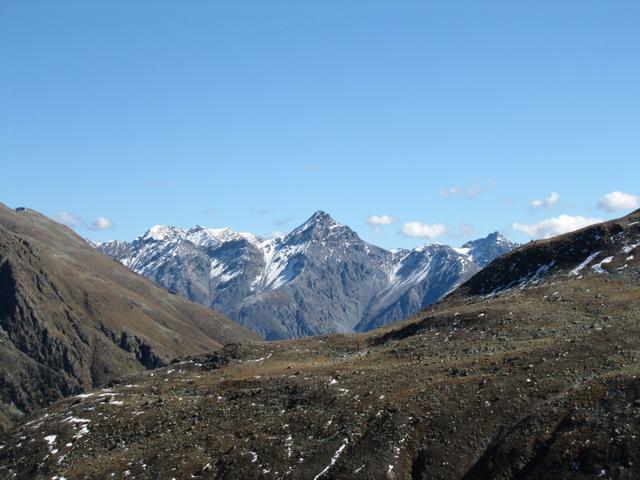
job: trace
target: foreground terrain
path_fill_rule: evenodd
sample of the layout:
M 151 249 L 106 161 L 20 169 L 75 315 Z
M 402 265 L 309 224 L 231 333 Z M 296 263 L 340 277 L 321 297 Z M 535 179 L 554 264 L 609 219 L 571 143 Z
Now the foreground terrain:
M 102 385 L 126 373 L 164 365 L 177 356 L 198 353 L 220 347 L 227 342 L 259 338 L 222 315 L 169 293 L 96 251 L 72 230 L 26 208 L 15 211 L 0 204 L 0 431 L 32 412 L 58 398 Z
M 59 401 L 6 434 L 0 446 L 0 476 L 7 478 L 307 478 L 311 479 L 358 478 L 472 479 L 479 478 L 640 478 L 640 368 L 638 364 L 640 339 L 640 210 L 627 217 L 553 239 L 529 244 L 498 259 L 443 301 L 411 319 L 367 334 L 323 337 L 277 342 L 237 342 L 212 353 L 184 358 L 164 368 L 129 374 L 105 388 Z

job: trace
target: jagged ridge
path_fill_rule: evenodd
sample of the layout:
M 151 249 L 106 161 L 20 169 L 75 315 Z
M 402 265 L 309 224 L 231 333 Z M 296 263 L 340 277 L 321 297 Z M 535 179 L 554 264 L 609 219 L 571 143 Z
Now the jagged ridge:
M 388 251 L 365 242 L 350 228 L 337 222 L 325 212 L 319 211 L 283 238 L 263 239 L 249 233 L 239 233 L 229 229 L 214 229 L 198 226 L 189 230 L 157 225 L 133 242 L 112 241 L 97 245 L 100 250 L 162 286 L 195 301 L 215 308 L 268 339 L 288 338 L 337 332 L 365 331 L 406 317 L 431 304 L 469 278 L 493 258 L 512 249 L 515 245 L 496 232 L 483 239 L 468 243 L 459 250 L 445 245 L 428 244 L 412 250 Z

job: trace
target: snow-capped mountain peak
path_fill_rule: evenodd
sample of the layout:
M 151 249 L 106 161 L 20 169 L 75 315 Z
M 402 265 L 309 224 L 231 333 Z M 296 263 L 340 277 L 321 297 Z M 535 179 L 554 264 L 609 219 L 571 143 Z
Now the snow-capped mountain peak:
M 288 236 L 292 236 L 302 232 L 308 231 L 314 229 L 327 229 L 339 227 L 344 226 L 337 222 L 328 214 L 322 210 L 318 210 L 307 220 L 299 226 L 292 231 Z
M 513 244 L 497 233 L 468 243 L 457 249 L 442 244 L 430 243 L 411 249 L 388 251 L 365 242 L 349 227 L 336 221 L 326 212 L 320 210 L 286 236 L 266 240 L 249 233 L 238 232 L 230 228 L 211 228 L 197 225 L 189 229 L 157 225 L 133 242 L 106 242 L 96 247 L 135 271 L 152 279 L 164 287 L 223 312 L 269 339 L 365 330 L 403 318 L 436 301 L 471 276 L 496 256 L 508 251 Z
M 355 242 L 362 242 L 356 233 L 347 226 L 340 223 L 335 220 L 328 214 L 322 210 L 318 210 L 306 221 L 283 238 L 283 244 L 295 244 L 311 242 L 322 242 L 336 244 L 349 244 Z
M 483 267 L 495 258 L 500 256 L 515 248 L 518 245 L 510 241 L 497 231 L 495 231 L 483 238 L 467 242 L 459 249 L 457 249 L 458 252 L 467 254 L 469 258 Z
M 309 219 L 304 225 L 311 223 L 317 224 L 334 225 L 343 226 L 337 222 L 326 212 L 322 210 L 317 210 Z
M 218 228 L 213 228 L 197 225 L 186 232 L 184 237 L 196 245 L 206 247 L 216 246 L 230 241 L 245 240 L 256 245 L 264 241 L 255 235 L 247 232 L 238 232 L 228 227 Z
M 442 247 L 447 247 L 449 246 L 441 243 L 434 242 L 430 242 L 417 247 L 412 250 L 413 251 L 420 253 L 436 250 Z
M 162 241 L 173 240 L 185 237 L 185 231 L 181 228 L 163 225 L 153 225 L 145 234 L 140 237 L 141 240 L 145 240 Z

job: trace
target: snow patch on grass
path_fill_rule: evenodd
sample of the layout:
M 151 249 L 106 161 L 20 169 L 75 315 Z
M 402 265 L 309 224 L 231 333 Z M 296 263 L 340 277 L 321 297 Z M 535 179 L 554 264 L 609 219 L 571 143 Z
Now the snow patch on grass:
M 581 263 L 575 268 L 571 271 L 569 275 L 577 276 L 586 266 L 600 254 L 600 251 L 596 251 L 590 255 Z
M 602 267 L 604 264 L 608 264 L 609 263 L 613 260 L 614 256 L 605 257 L 602 261 L 597 264 L 592 266 L 591 268 L 597 273 L 598 273 L 602 274 L 607 273 Z
M 53 434 L 51 435 L 45 436 L 44 439 L 47 443 L 48 444 L 49 452 L 52 454 L 56 454 L 58 451 L 58 449 L 54 448 L 55 443 L 57 438 L 57 435 Z
M 330 461 L 329 465 L 326 466 L 320 473 L 315 476 L 313 480 L 317 480 L 323 476 L 337 461 L 343 451 L 346 447 L 348 443 L 348 438 L 345 438 L 342 445 L 336 451 Z

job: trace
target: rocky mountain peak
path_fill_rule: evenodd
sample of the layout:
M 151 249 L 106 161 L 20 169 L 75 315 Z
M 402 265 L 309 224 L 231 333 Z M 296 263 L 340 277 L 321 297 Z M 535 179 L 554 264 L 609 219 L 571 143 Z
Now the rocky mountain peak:
M 339 223 L 335 220 L 327 213 L 319 209 L 306 221 L 284 238 L 284 243 L 299 243 L 313 241 L 319 241 L 323 242 L 330 241 L 350 242 L 357 241 L 361 241 L 355 232 L 348 227 Z
M 322 210 L 318 210 L 300 227 L 305 228 L 331 227 L 337 227 L 344 226 L 337 222 L 326 212 Z
M 177 227 L 162 225 L 154 225 L 139 239 L 143 240 L 164 241 L 184 237 L 185 231 Z
M 211 228 L 197 225 L 186 232 L 186 239 L 190 241 L 196 245 L 205 247 L 216 246 L 231 241 L 244 240 L 255 244 L 259 242 L 260 238 L 250 233 L 238 232 L 228 227 L 218 228 Z
M 493 231 L 495 232 L 490 233 L 485 237 L 469 241 L 462 245 L 462 248 L 471 248 L 479 244 L 496 243 L 504 241 L 509 241 L 497 231 Z
M 481 266 L 487 265 L 491 260 L 512 250 L 519 245 L 510 241 L 496 230 L 485 237 L 465 243 L 459 251 L 467 254 L 477 263 Z
M 427 243 L 417 247 L 412 250 L 414 252 L 422 253 L 435 251 L 447 249 L 451 249 L 452 248 L 447 245 L 439 243 L 435 243 L 431 242 L 432 243 Z
M 299 226 L 283 237 L 266 241 L 251 234 L 238 232 L 229 228 L 211 228 L 198 225 L 186 230 L 173 227 L 155 226 L 144 236 L 150 240 L 103 244 L 97 247 L 140 274 L 177 293 L 221 311 L 269 339 L 352 331 L 362 331 L 403 318 L 434 302 L 467 279 L 495 257 L 509 250 L 512 244 L 496 233 L 474 242 L 469 242 L 467 248 L 453 248 L 447 245 L 431 243 L 414 249 L 390 251 L 368 244 L 347 226 L 338 222 L 325 211 L 318 210 Z

